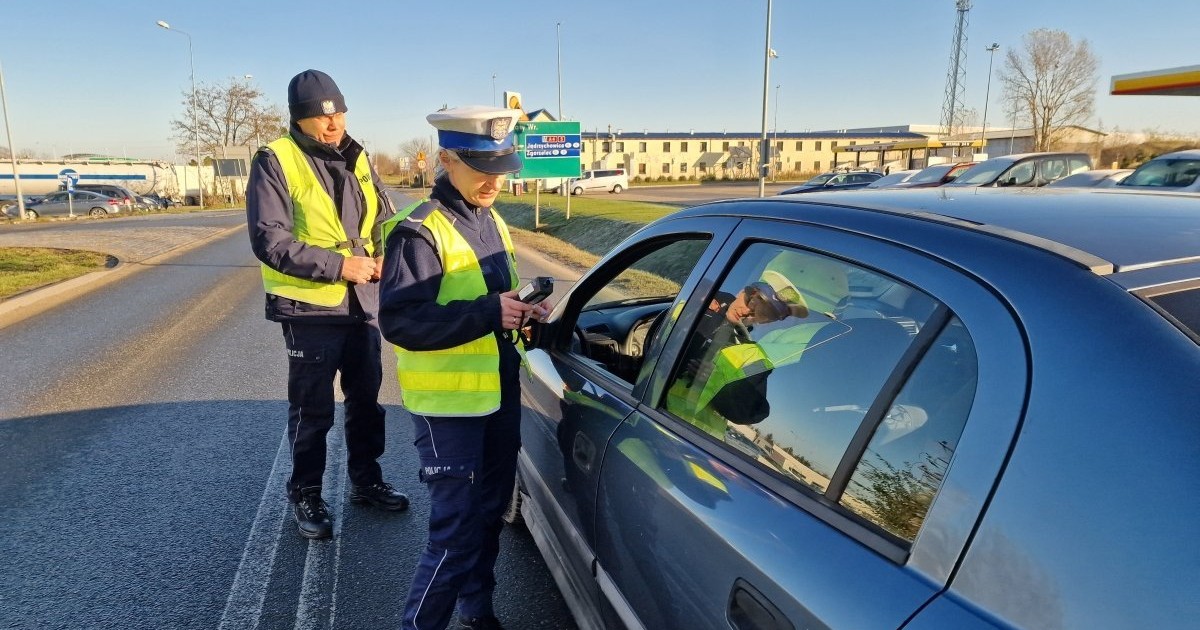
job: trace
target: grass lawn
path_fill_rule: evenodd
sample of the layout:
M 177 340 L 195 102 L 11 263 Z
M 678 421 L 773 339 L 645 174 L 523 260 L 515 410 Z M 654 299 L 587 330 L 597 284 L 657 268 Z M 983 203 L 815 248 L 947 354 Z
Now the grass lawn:
M 0 299 L 4 299 L 19 293 L 42 286 L 73 278 L 105 268 L 110 258 L 104 254 L 82 251 L 40 248 L 0 248 Z
M 565 242 L 594 256 L 603 256 L 626 237 L 647 223 L 678 210 L 671 206 L 611 198 L 574 197 L 571 201 L 571 220 L 566 219 L 566 198 L 557 195 L 545 194 L 540 196 L 540 223 L 536 231 Z M 534 230 L 534 201 L 532 195 L 526 194 L 518 197 L 503 193 L 494 205 L 511 228 Z

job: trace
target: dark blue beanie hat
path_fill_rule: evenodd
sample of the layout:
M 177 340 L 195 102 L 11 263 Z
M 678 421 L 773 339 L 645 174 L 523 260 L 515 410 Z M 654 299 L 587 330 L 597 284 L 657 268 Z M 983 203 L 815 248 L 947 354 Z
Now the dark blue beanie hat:
M 288 103 L 291 121 L 348 111 L 342 94 L 333 79 L 323 72 L 310 69 L 298 74 L 289 81 L 288 92 Z

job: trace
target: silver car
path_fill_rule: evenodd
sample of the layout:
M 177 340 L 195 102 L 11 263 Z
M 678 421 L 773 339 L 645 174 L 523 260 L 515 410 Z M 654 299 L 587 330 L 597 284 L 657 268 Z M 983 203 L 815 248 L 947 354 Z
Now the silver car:
M 78 191 L 71 193 L 60 191 L 49 195 L 39 202 L 26 205 L 26 219 L 35 219 L 42 216 L 51 216 L 56 215 L 67 216 L 71 214 L 77 215 L 104 216 L 119 213 L 123 205 L 122 200 L 97 193 L 88 191 Z

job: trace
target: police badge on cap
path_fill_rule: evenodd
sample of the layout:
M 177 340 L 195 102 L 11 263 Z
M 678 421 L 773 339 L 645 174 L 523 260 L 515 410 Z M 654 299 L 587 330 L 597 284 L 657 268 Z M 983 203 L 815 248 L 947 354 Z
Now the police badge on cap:
M 465 106 L 438 111 L 427 116 L 427 121 L 438 130 L 438 143 L 444 149 L 453 151 L 471 168 L 481 173 L 494 174 L 514 173 L 522 169 L 522 159 L 515 149 L 513 138 L 514 125 L 521 112 L 517 110 L 483 106 Z
M 335 103 L 331 100 L 322 100 L 321 107 L 323 114 L 327 115 L 331 115 L 336 112 Z

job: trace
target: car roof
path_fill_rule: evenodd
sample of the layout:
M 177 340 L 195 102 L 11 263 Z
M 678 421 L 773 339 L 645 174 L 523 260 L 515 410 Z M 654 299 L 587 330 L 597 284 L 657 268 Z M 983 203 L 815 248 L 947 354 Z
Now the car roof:
M 1200 264 L 1200 206 L 1193 195 L 1165 193 L 1126 192 L 1109 189 L 992 189 L 970 188 L 942 189 L 880 189 L 863 192 L 855 190 L 805 195 L 801 197 L 776 196 L 763 200 L 781 204 L 818 204 L 870 210 L 948 224 L 1020 242 L 1053 252 L 1101 275 L 1181 264 Z M 728 214 L 720 203 L 694 208 L 697 213 Z M 778 214 L 770 213 L 773 218 L 797 218 L 796 212 L 781 205 Z
M 1185 150 L 1173 152 L 1157 156 L 1151 160 L 1176 159 L 1200 159 L 1200 149 L 1188 149 L 1190 150 Z

